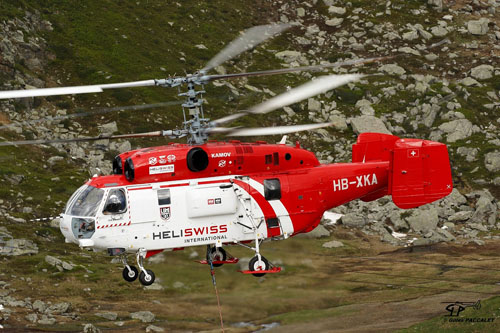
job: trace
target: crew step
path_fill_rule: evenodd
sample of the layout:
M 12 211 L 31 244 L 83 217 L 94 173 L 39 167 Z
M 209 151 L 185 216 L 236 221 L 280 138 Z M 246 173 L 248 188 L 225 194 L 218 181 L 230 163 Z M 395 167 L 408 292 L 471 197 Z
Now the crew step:
M 218 260 L 212 261 L 212 264 L 234 264 L 238 263 L 239 259 L 237 258 L 232 258 L 228 259 L 221 261 Z M 202 264 L 208 264 L 208 261 L 206 260 L 201 260 L 197 261 L 194 261 Z
M 267 270 L 260 270 L 256 271 L 246 270 L 240 270 L 237 272 L 240 272 L 244 274 L 264 274 L 273 273 L 277 273 L 281 272 L 281 267 L 273 267 Z

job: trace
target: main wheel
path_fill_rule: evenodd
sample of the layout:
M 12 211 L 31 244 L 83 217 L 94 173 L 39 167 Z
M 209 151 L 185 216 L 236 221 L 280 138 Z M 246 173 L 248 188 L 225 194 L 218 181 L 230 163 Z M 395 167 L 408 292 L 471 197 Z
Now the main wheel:
M 260 262 L 257 255 L 250 260 L 249 265 L 249 269 L 250 271 L 269 270 L 270 266 L 269 263 L 265 257 L 261 256 Z M 252 273 L 254 276 L 259 277 L 263 276 L 267 273 Z
M 130 268 L 130 272 L 129 269 L 126 267 L 124 268 L 122 274 L 123 278 L 128 282 L 132 282 L 136 280 L 139 274 L 137 268 L 134 266 L 129 266 Z
M 153 272 L 154 271 L 148 270 L 145 271 L 148 273 L 148 277 L 142 270 L 139 275 L 139 280 L 144 286 L 148 286 L 152 284 L 155 280 L 155 276 Z
M 225 261 L 227 257 L 226 251 L 221 247 L 212 247 L 211 249 L 210 256 L 212 261 Z M 215 267 L 219 267 L 223 265 L 222 263 L 216 264 L 213 263 L 214 268 Z M 208 254 L 207 255 L 207 261 L 209 261 Z

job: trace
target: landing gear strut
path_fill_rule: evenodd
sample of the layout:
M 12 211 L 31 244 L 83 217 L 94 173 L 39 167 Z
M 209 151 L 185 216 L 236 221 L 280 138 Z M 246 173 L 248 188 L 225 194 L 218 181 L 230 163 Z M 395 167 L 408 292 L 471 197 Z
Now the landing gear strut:
M 258 254 L 252 258 L 249 263 L 249 270 L 252 271 L 268 271 L 270 267 L 270 265 L 267 259 L 259 254 Z M 252 273 L 253 276 L 259 277 L 263 276 L 267 273 Z
M 255 242 L 255 248 L 246 245 L 241 243 L 237 244 L 255 251 L 255 256 L 250 260 L 249 265 L 249 270 L 240 270 L 241 273 L 246 274 L 251 274 L 257 277 L 261 277 L 268 273 L 277 273 L 281 271 L 281 268 L 275 266 L 271 263 L 264 257 L 260 253 L 260 248 L 261 240 L 256 237 Z
M 143 262 L 146 255 L 146 251 L 144 249 L 140 249 L 137 253 L 136 257 L 137 261 L 137 264 L 140 270 L 139 279 L 139 280 L 144 286 L 148 286 L 154 283 L 155 279 L 155 276 L 152 270 L 146 270 L 143 265 Z
M 125 281 L 129 282 L 133 282 L 138 278 L 142 285 L 147 286 L 151 285 L 155 280 L 155 276 L 154 272 L 148 269 L 148 270 L 144 268 L 143 263 L 146 253 L 145 249 L 140 249 L 137 253 L 136 257 L 139 270 L 133 265 L 129 265 L 127 259 L 126 254 L 121 254 L 121 258 L 122 262 L 125 266 L 122 272 L 122 275 Z
M 121 259 L 125 267 L 124 268 L 122 274 L 123 278 L 128 282 L 132 282 L 136 280 L 139 274 L 139 273 L 136 267 L 128 265 L 127 259 L 125 254 L 121 256 Z

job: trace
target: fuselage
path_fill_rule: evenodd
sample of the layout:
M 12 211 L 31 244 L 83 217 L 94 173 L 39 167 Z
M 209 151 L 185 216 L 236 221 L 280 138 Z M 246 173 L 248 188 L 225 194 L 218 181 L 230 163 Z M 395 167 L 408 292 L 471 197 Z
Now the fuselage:
M 199 146 L 172 145 L 129 152 L 118 158 L 133 165 L 133 177 L 122 174 L 92 178 L 74 194 L 68 203 L 60 228 L 67 241 L 100 249 L 119 248 L 132 252 L 140 248 L 149 251 L 161 249 L 174 249 L 207 244 L 225 244 L 255 240 L 256 229 L 258 238 L 284 239 L 296 234 L 310 231 L 316 227 L 325 211 L 349 201 L 382 191 L 387 188 L 389 164 L 386 160 L 377 162 L 321 165 L 313 154 L 296 146 L 262 144 L 244 145 L 237 143 L 211 143 Z M 194 149 L 201 150 L 208 159 L 197 163 L 201 170 L 194 170 L 189 164 L 190 152 Z

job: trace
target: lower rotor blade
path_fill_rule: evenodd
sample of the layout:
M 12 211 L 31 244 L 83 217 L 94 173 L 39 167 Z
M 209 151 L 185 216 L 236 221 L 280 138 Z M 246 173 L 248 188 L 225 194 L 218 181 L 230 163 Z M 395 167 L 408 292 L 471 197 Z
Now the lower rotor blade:
M 74 94 L 95 93 L 99 93 L 106 89 L 149 86 L 154 86 L 157 82 L 154 80 L 146 80 L 142 81 L 138 81 L 119 83 L 106 84 L 81 86 L 48 88 L 5 91 L 0 91 L 0 99 L 20 98 L 29 97 L 49 96 Z
M 292 133 L 301 131 L 305 131 L 317 129 L 333 125 L 333 123 L 321 123 L 317 124 L 296 125 L 286 126 L 267 127 L 259 128 L 245 128 L 232 130 L 226 135 L 231 136 L 255 136 L 274 135 L 278 135 Z
M 120 106 L 108 108 L 99 108 L 94 110 L 90 112 L 83 112 L 75 113 L 67 115 L 56 116 L 49 118 L 30 120 L 21 122 L 17 122 L 12 124 L 1 125 L 0 130 L 8 128 L 21 126 L 34 124 L 44 122 L 48 122 L 62 120 L 72 118 L 89 116 L 119 111 L 125 111 L 132 110 L 136 111 L 173 105 L 178 105 L 184 103 L 181 101 L 173 101 L 169 102 L 165 102 L 150 104 L 127 106 Z
M 153 137 L 157 137 L 170 136 L 175 135 L 174 131 L 170 130 L 165 131 L 158 131 L 142 133 L 131 134 L 111 135 L 101 135 L 93 137 L 67 138 L 69 139 L 52 139 L 48 140 L 42 139 L 36 140 L 14 141 L 10 141 L 0 142 L 0 146 L 14 146 L 21 145 L 44 144 L 59 143 L 82 142 L 93 141 L 109 139 L 121 139 L 132 138 Z

